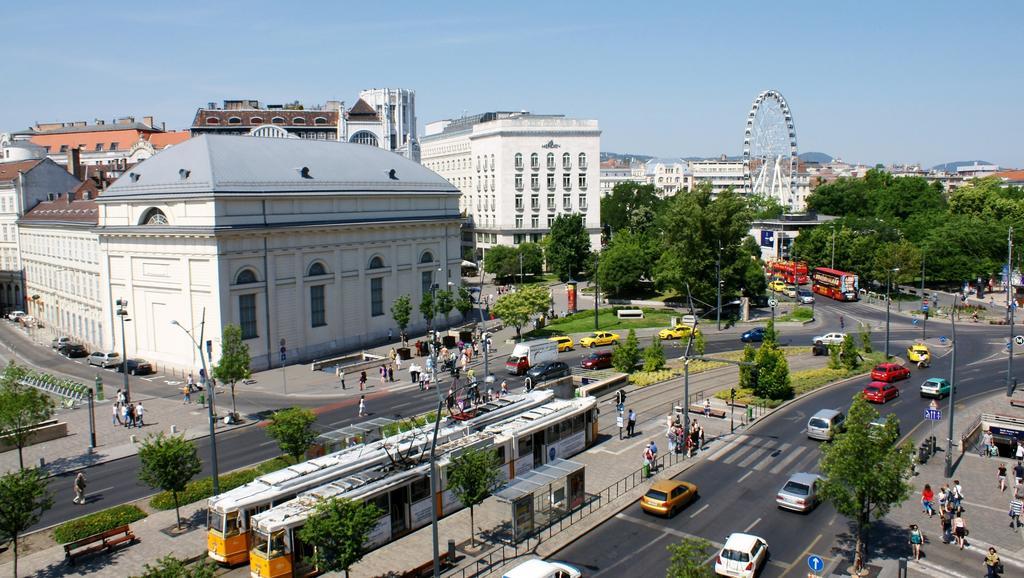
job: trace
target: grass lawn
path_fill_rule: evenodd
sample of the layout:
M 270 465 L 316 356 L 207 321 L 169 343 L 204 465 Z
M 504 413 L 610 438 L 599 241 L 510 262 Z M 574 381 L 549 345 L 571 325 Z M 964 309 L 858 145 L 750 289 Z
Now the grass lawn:
M 842 379 L 868 372 L 873 367 L 884 360 L 884 353 L 874 352 L 865 355 L 859 367 L 853 370 L 842 368 L 835 369 L 828 367 L 804 370 L 790 373 L 790 377 L 795 396 L 801 395 Z M 739 403 L 766 405 L 770 407 L 775 407 L 781 404 L 783 400 L 766 400 L 756 397 L 751 389 L 737 388 L 735 401 Z M 714 394 L 717 399 L 729 400 L 729 390 L 723 390 Z
M 812 320 L 813 316 L 812 310 L 810 307 L 796 306 L 793 310 L 783 315 L 776 317 L 776 322 L 788 322 L 792 321 L 801 322 Z
M 639 387 L 643 387 L 679 376 L 684 374 L 683 360 L 677 358 L 667 360 L 665 368 L 653 372 L 637 371 L 629 374 L 629 382 Z M 725 366 L 730 364 L 719 361 L 709 361 L 697 360 L 691 361 L 689 369 L 691 375 Z M 708 355 L 712 358 L 725 360 L 738 361 L 742 359 L 742 351 L 730 351 Z M 805 354 L 809 353 L 811 348 L 806 346 L 787 346 L 781 348 L 786 357 Z
M 623 340 L 630 329 L 663 327 L 668 328 L 671 316 L 680 317 L 682 313 L 669 309 L 652 309 L 642 308 L 646 317 L 642 319 L 618 319 L 615 310 L 611 308 L 601 308 L 598 315 L 600 330 L 606 330 L 620 333 Z M 592 310 L 577 312 L 579 313 L 550 321 L 544 328 L 526 333 L 525 336 L 531 338 L 539 338 L 565 334 L 592 332 L 594 328 L 594 314 Z M 631 309 L 628 307 L 618 307 L 622 309 Z

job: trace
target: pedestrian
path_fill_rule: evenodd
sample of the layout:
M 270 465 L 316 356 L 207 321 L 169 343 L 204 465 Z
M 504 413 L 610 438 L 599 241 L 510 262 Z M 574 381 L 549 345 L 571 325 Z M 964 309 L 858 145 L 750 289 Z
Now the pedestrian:
M 190 394 L 191 392 L 190 388 L 187 384 L 182 388 L 183 396 L 183 404 L 190 404 L 191 402 Z
M 379 372 L 381 385 L 385 385 L 387 380 L 387 370 L 385 364 L 381 364 L 379 368 Z
M 120 404 L 116 403 L 112 405 L 112 425 L 116 427 L 116 426 L 120 424 Z
M 710 418 L 711 406 L 710 398 L 706 398 L 708 399 L 705 399 L 704 408 L 704 415 L 706 418 Z
M 845 323 L 844 318 L 841 314 L 839 317 L 839 322 L 841 329 L 841 330 L 845 328 Z
M 336 367 L 336 375 L 339 381 L 341 389 L 346 389 L 344 380 L 345 376 L 345 372 L 341 365 Z
M 1001 491 L 1004 492 L 1006 488 L 1006 484 L 1007 468 L 1005 464 L 999 463 L 997 470 L 997 479 L 998 485 Z M 1016 490 L 1016 483 L 1014 487 Z
M 1017 460 L 1024 460 L 1024 443 L 1018 440 L 1016 450 L 1015 456 Z
M 399 371 L 400 373 L 402 366 L 402 357 L 401 355 L 397 355 L 394 361 L 395 371 Z
M 636 415 L 635 411 L 631 408 L 628 413 L 627 433 L 627 437 L 631 437 L 634 435 L 636 422 Z
M 1021 514 L 1024 509 L 1024 502 L 1019 497 L 1015 496 L 1010 502 L 1009 515 L 1011 519 L 1010 527 L 1016 530 L 1020 525 L 1020 520 Z
M 366 370 L 362 370 L 360 376 L 359 381 L 359 385 L 360 391 L 364 391 L 364 390 L 367 380 Z
M 388 328 L 387 336 L 388 342 L 391 342 L 393 338 L 393 332 L 391 328 Z
M 135 419 L 134 406 L 133 404 L 126 404 L 125 409 L 125 427 L 130 428 L 134 426 Z
M 920 560 L 921 546 L 924 540 L 924 535 L 916 524 L 910 524 L 910 543 L 911 543 L 915 560 Z
M 137 428 L 142 428 L 144 424 L 144 408 L 143 404 L 140 400 L 136 405 L 135 413 L 136 417 L 136 424 Z
M 125 428 L 130 427 L 130 407 L 129 409 L 130 404 L 125 404 L 121 406 L 122 418 L 122 424 Z
M 993 437 L 991 431 L 987 429 L 983 433 L 982 440 L 983 456 L 987 458 L 992 456 L 991 448 L 993 447 Z
M 387 370 L 388 380 L 390 382 L 394 382 L 394 366 L 393 364 L 388 366 Z
M 956 509 L 952 520 L 953 534 L 961 551 L 964 549 L 965 541 L 968 531 L 966 526 L 966 522 L 962 515 L 962 510 Z
M 362 417 L 367 415 L 366 411 L 365 400 L 365 396 L 361 394 L 358 409 L 358 417 Z
M 651 461 L 655 464 L 657 463 L 658 448 L 654 440 L 652 440 L 649 445 L 649 447 L 651 450 L 653 458 L 655 458 Z
M 703 450 L 705 446 L 705 432 L 703 426 L 698 426 L 698 432 L 699 450 Z
M 959 480 L 954 480 L 953 485 L 951 489 L 951 500 L 955 509 L 962 510 L 961 504 L 963 497 L 962 488 Z
M 944 509 L 940 511 L 940 523 L 942 531 L 942 542 L 947 545 L 953 541 L 952 530 L 952 511 L 948 509 Z
M 194 375 L 190 372 L 187 379 L 187 387 L 190 392 L 195 390 L 195 382 L 193 376 Z
M 674 454 L 676 447 L 676 439 L 674 430 L 670 421 L 669 427 L 668 425 L 666 432 L 666 436 L 668 445 L 668 450 L 670 454 Z
M 1003 571 L 1003 566 L 995 548 L 993 547 L 989 547 L 987 555 L 984 562 L 987 573 L 986 578 L 997 578 Z
M 506 380 L 503 380 L 500 385 L 501 396 L 503 397 L 508 395 L 509 393 L 508 389 L 507 382 Z
M 648 476 L 654 473 L 654 456 L 650 445 L 645 447 L 643 454 L 643 461 L 644 465 L 647 469 Z
M 74 480 L 73 487 L 75 496 L 73 500 L 73 503 L 81 505 L 85 504 L 85 492 L 87 481 L 84 472 L 79 471 Z
M 125 395 L 121 389 L 118 389 L 116 396 L 117 402 L 117 404 L 122 405 L 125 403 Z
M 1024 483 L 1024 462 L 1018 460 L 1017 464 L 1013 470 L 1015 482 L 1014 483 L 1014 491 L 1016 492 L 1019 487 Z
M 926 483 L 922 491 L 921 498 L 923 513 L 928 514 L 930 518 L 934 515 L 933 502 L 934 498 L 934 494 L 929 484 Z
M 947 487 L 944 483 L 937 495 L 938 503 L 940 511 L 945 511 L 949 502 L 949 492 Z

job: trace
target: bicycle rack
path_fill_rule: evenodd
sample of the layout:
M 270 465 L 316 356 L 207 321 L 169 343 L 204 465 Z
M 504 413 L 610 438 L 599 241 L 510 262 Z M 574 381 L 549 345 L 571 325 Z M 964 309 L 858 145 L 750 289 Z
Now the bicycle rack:
M 20 382 L 23 385 L 35 388 L 46 393 L 53 395 L 59 398 L 62 404 L 69 404 L 68 407 L 73 407 L 87 399 L 89 389 L 85 386 L 70 380 L 60 380 L 47 375 L 41 376 L 34 375 L 23 378 Z

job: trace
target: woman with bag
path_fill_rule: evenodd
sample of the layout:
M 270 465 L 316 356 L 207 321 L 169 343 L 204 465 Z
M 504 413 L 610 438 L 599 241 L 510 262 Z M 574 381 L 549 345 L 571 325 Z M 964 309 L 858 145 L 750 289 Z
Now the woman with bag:
M 1003 566 L 995 548 L 990 546 L 984 563 L 987 571 L 987 578 L 997 578 L 1003 571 Z
M 954 535 L 956 541 L 959 546 L 960 550 L 964 550 L 965 540 L 967 533 L 966 523 L 962 515 L 962 511 L 958 509 L 956 512 L 952 522 Z
M 910 543 L 911 543 L 915 560 L 919 560 L 921 553 L 921 546 L 924 540 L 924 535 L 916 524 L 910 524 Z

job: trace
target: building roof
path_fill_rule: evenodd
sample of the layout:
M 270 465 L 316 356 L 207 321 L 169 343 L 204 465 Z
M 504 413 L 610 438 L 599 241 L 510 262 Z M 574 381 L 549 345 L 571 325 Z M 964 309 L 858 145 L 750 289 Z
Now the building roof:
M 89 224 L 96 225 L 98 221 L 98 208 L 94 198 L 84 199 L 77 195 L 70 195 L 65 194 L 52 201 L 41 201 L 23 215 L 19 220 L 19 224 L 36 223 L 53 223 L 57 222 Z
M 348 112 L 347 118 L 351 121 L 379 121 L 378 117 L 374 108 L 364 100 L 361 97 Z
M 264 109 L 215 109 L 199 108 L 192 124 L 193 129 L 208 129 L 250 127 L 268 124 L 277 124 L 281 126 L 306 128 L 327 127 L 337 127 L 339 120 L 338 111 L 322 110 Z M 281 123 L 272 123 L 275 116 L 285 120 Z M 239 122 L 233 124 L 228 121 L 233 117 L 239 118 Z M 321 117 L 325 119 L 320 125 L 316 124 L 316 119 Z M 210 125 L 207 119 L 216 119 L 216 123 Z M 294 119 L 302 119 L 297 124 Z
M 23 161 L 0 163 L 0 182 L 11 181 L 18 177 L 19 172 L 28 172 L 34 168 L 44 160 L 42 159 L 33 159 Z
M 249 136 L 204 134 L 163 150 L 129 170 L 104 193 L 102 200 L 110 201 L 133 197 L 199 196 L 244 194 L 249 195 L 290 193 L 314 194 L 336 194 L 340 192 L 372 192 L 389 193 L 414 192 L 459 194 L 459 190 L 440 176 L 419 164 L 394 153 L 373 146 L 322 140 L 268 138 Z
M 188 131 L 170 131 L 169 132 L 155 133 L 151 134 L 146 138 L 157 150 L 183 142 L 192 136 Z
M 80 126 L 67 126 L 53 129 L 41 130 L 29 129 L 27 134 L 38 135 L 49 135 L 90 132 L 120 131 L 127 130 L 146 132 L 160 132 L 160 129 L 138 122 L 124 124 L 112 123 L 107 123 L 100 125 L 95 124 Z
M 1008 170 L 995 173 L 993 176 L 997 177 L 1005 181 L 1014 182 L 1024 182 L 1024 170 Z

